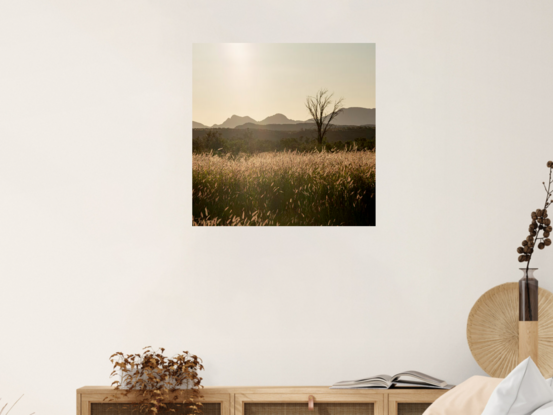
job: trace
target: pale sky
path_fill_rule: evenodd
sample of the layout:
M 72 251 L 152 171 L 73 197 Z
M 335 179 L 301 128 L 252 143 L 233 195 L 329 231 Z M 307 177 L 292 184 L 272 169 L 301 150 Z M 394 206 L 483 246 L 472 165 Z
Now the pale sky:
M 313 44 L 193 44 L 193 120 L 209 126 L 221 123 L 233 115 L 249 116 L 258 121 L 280 112 L 293 120 L 306 120 L 311 117 L 304 105 L 307 95 L 313 95 L 321 88 L 325 88 L 334 93 L 334 97 L 344 98 L 344 107 L 356 107 L 375 108 L 375 44 Z

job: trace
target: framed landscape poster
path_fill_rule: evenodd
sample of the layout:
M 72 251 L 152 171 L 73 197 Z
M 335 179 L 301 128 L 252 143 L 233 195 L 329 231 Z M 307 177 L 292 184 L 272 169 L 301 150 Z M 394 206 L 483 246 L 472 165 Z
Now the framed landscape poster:
M 375 44 L 350 44 L 193 44 L 193 117 L 192 134 L 193 170 L 193 226 L 376 226 Z

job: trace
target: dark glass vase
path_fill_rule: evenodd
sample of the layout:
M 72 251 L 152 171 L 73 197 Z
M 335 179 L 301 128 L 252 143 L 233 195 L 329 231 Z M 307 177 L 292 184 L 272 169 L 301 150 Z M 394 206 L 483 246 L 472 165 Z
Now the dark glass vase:
M 538 280 L 532 275 L 537 268 L 520 268 L 524 274 L 523 278 L 519 282 L 519 321 L 538 321 Z

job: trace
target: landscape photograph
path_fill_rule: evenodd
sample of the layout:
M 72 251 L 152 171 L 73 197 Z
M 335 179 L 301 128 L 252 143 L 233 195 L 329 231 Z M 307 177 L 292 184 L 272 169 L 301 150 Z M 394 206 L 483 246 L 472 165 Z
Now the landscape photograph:
M 193 44 L 193 109 L 192 118 L 193 198 L 193 226 L 376 226 L 376 151 L 375 44 L 263 44 L 230 43 L 226 44 Z

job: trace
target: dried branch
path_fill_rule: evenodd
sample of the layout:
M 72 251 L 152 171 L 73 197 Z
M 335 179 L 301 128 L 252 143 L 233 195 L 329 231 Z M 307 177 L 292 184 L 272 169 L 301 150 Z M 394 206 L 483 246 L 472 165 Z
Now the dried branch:
M 9 408 L 5 415 L 8 415 L 15 406 L 19 401 L 20 400 L 21 400 L 24 395 L 24 394 L 20 396 L 11 407 L 12 408 Z M 6 403 L 0 410 L 0 415 L 2 415 L 4 411 L 8 405 L 8 403 Z M 34 412 L 29 415 L 33 415 L 35 414 Z
M 549 175 L 548 186 L 546 187 L 544 182 L 542 182 L 546 192 L 546 196 L 543 209 L 538 209 L 531 213 L 532 222 L 529 227 L 529 235 L 516 250 L 520 254 L 518 258 L 519 262 L 527 262 L 526 270 L 528 271 L 536 243 L 540 240 L 541 241 L 537 245 L 538 249 L 543 249 L 547 246 L 551 245 L 551 241 L 549 237 L 553 229 L 551 225 L 551 219 L 549 219 L 547 209 L 551 204 L 553 200 L 550 199 L 553 192 L 550 187 L 553 183 L 552 177 L 553 167 L 553 161 L 548 161 L 547 166 L 549 169 Z M 543 237 L 540 237 L 540 232 L 543 232 Z
M 332 104 L 332 100 L 333 94 L 328 95 L 328 91 L 325 89 L 320 89 L 314 97 L 308 96 L 305 104 L 315 123 L 317 128 L 317 141 L 319 145 L 323 144 L 325 136 L 332 126 L 331 121 L 343 111 L 343 98 L 338 99 L 333 103 L 333 107 L 329 114 L 326 112 L 328 107 Z

